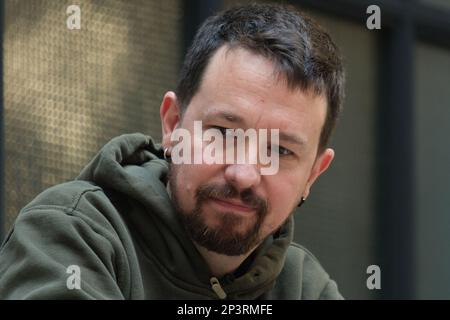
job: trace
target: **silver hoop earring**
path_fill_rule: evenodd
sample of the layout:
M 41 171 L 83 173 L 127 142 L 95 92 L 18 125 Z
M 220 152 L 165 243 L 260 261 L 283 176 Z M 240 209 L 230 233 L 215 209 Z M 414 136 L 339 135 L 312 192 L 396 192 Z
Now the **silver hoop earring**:
M 169 162 L 171 161 L 171 157 L 169 153 L 169 149 L 171 149 L 167 147 L 164 149 L 164 153 L 163 155 L 165 160 Z

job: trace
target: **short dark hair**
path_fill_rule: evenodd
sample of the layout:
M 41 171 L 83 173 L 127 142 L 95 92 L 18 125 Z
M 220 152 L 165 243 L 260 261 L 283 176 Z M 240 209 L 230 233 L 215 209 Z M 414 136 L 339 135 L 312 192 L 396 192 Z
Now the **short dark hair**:
M 198 90 L 204 73 L 209 61 L 218 48 L 226 44 L 231 47 L 241 47 L 263 56 L 274 62 L 276 71 L 286 79 L 289 87 L 293 89 L 298 88 L 305 90 L 313 89 L 316 94 L 325 94 L 327 98 L 328 109 L 326 119 L 322 129 L 319 144 L 319 154 L 327 147 L 341 109 L 344 96 L 344 71 L 340 54 L 338 49 L 327 32 L 311 19 L 291 6 L 272 4 L 250 4 L 229 9 L 208 18 L 199 28 L 187 53 L 181 69 L 176 91 L 182 114 Z

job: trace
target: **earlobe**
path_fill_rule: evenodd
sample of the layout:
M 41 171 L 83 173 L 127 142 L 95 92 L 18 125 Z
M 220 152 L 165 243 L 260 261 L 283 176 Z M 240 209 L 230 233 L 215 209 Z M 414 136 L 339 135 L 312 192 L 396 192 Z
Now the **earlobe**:
M 180 121 L 181 116 L 179 107 L 177 97 L 175 93 L 170 91 L 165 94 L 162 102 L 160 108 L 160 114 L 162 129 L 162 144 L 166 146 L 170 146 L 170 137 L 173 131 L 177 126 Z

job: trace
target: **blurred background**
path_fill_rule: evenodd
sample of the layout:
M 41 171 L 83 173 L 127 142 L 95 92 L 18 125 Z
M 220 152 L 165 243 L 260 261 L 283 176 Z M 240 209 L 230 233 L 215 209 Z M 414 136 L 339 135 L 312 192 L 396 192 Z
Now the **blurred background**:
M 347 96 L 343 114 L 332 142 L 337 156 L 330 169 L 316 184 L 308 201 L 296 214 L 296 240 L 314 253 L 348 299 L 450 299 L 450 89 L 450 0 L 300 0 L 282 2 L 292 4 L 307 12 L 326 28 L 342 50 L 347 71 Z M 0 240 L 4 237 L 21 208 L 47 187 L 73 179 L 104 143 L 123 133 L 142 132 L 160 140 L 159 106 L 165 91 L 174 89 L 180 64 L 197 27 L 208 16 L 216 11 L 250 1 L 166 0 L 162 1 L 76 0 L 6 0 L 1 2 L 1 58 L 0 71 L 3 80 L 0 91 Z M 381 8 L 381 30 L 368 30 L 366 8 L 374 3 Z M 81 30 L 69 30 L 66 25 L 68 5 L 77 4 L 81 10 Z M 369 290 L 366 285 L 367 269 L 372 264 L 381 268 L 381 290 Z

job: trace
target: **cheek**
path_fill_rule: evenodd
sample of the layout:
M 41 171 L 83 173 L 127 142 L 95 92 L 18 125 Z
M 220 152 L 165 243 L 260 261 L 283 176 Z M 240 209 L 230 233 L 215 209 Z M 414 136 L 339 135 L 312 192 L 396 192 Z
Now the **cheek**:
M 211 165 L 207 165 L 195 164 L 187 165 L 183 164 L 177 166 L 177 171 L 176 182 L 179 193 L 181 197 L 186 198 L 193 199 L 195 195 L 196 190 L 202 185 L 212 182 L 214 177 L 220 169 L 219 166 Z
M 271 213 L 274 219 L 281 220 L 281 222 L 288 216 L 297 202 L 299 193 L 292 188 L 287 188 L 281 187 L 276 190 L 272 190 L 270 198 L 271 208 Z
M 273 176 L 272 180 L 268 181 L 269 195 L 271 199 L 273 204 L 279 207 L 292 207 L 293 203 L 296 203 L 298 199 L 300 199 L 302 193 L 305 187 L 308 176 L 305 172 L 298 170 L 298 172 L 291 170 L 286 170 L 286 172 L 281 172 L 277 175 Z
M 179 191 L 179 196 L 183 196 L 188 193 L 185 191 L 191 191 L 192 187 L 192 181 L 190 173 L 190 170 L 186 170 L 186 165 L 176 165 L 174 166 L 173 167 L 173 171 L 176 172 L 175 178 L 175 182 L 176 186 Z
M 302 177 L 295 177 L 297 178 L 292 177 L 286 177 L 276 181 L 271 181 L 269 189 L 268 187 L 269 202 L 271 206 L 269 214 L 266 219 L 265 226 L 267 234 L 276 230 L 287 218 L 295 208 L 299 201 L 304 187 L 305 181 Z

